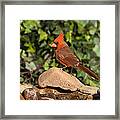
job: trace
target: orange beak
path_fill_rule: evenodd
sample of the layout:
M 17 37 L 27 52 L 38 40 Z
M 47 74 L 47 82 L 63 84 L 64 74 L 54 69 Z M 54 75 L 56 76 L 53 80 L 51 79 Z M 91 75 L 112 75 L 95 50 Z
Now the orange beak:
M 49 44 L 52 48 L 56 48 L 58 46 L 54 43 L 50 44 Z

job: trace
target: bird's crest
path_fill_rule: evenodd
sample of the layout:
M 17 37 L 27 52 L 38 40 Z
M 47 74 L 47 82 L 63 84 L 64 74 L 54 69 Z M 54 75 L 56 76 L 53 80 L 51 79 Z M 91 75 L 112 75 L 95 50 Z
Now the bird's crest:
M 58 42 L 59 43 L 64 40 L 64 34 L 62 33 L 60 33 L 58 37 L 54 40 L 54 42 Z

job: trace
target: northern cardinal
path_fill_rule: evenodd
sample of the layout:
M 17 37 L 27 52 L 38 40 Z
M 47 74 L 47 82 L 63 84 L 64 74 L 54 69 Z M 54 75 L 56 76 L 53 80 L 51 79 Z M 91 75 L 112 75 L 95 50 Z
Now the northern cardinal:
M 58 37 L 54 40 L 54 44 L 53 42 L 50 46 L 54 48 L 55 48 L 56 59 L 62 64 L 66 66 L 67 67 L 71 67 L 76 68 L 85 72 L 94 78 L 98 80 L 100 80 L 99 76 L 93 71 L 89 68 L 83 65 L 80 61 L 75 55 L 73 51 L 72 51 L 64 40 L 64 34 L 62 33 L 60 33 Z

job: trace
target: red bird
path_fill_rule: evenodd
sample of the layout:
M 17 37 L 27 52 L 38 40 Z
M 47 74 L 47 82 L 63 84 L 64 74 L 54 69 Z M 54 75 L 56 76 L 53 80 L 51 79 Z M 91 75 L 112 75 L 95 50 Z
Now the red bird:
M 64 40 L 64 36 L 63 33 L 59 33 L 61 34 L 54 40 L 54 43 L 52 43 L 51 47 L 55 48 L 56 59 L 62 64 L 66 66 L 67 67 L 71 67 L 76 68 L 85 72 L 89 75 L 98 80 L 100 80 L 100 78 L 94 71 L 90 70 L 91 69 L 83 65 L 80 61 L 75 55 L 72 50 L 71 50 L 67 44 Z

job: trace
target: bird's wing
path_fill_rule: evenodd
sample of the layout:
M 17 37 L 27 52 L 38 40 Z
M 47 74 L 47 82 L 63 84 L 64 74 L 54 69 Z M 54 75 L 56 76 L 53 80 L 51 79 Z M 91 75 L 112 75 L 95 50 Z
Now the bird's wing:
M 78 64 L 79 60 L 74 54 L 74 52 L 68 47 L 66 46 L 62 48 L 57 51 L 55 52 L 57 52 L 56 55 L 57 58 L 60 62 L 68 67 L 74 67 Z

